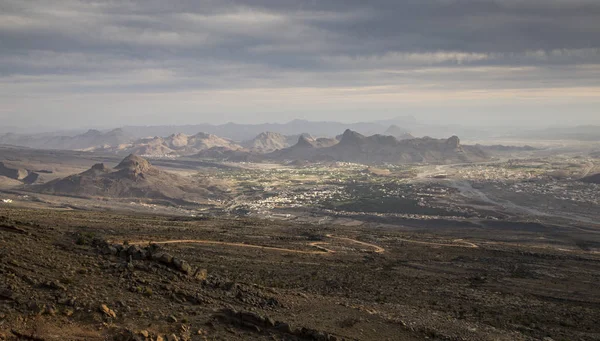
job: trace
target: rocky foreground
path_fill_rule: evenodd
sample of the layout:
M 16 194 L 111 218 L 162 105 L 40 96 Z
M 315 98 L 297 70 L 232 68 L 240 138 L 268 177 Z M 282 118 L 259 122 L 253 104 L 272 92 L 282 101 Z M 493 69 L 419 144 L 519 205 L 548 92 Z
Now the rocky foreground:
M 600 256 L 590 252 L 528 247 L 515 243 L 490 243 L 479 239 L 459 240 L 432 235 L 401 232 L 397 229 L 301 225 L 253 220 L 213 219 L 119 214 L 115 213 L 38 210 L 3 208 L 0 214 L 0 340 L 423 340 L 597 340 L 600 335 L 600 291 L 595 284 L 600 272 Z

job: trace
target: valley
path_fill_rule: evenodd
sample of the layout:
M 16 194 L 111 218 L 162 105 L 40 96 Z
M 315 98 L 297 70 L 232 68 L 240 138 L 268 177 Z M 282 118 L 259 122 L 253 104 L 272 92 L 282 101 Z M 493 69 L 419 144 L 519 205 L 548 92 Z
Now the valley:
M 0 181 L 0 316 L 0 338 L 46 340 L 356 340 L 596 340 L 600 334 L 597 324 L 600 294 L 594 284 L 600 274 L 600 185 L 586 179 L 600 171 L 597 157 L 582 149 L 548 152 L 543 148 L 482 147 L 488 154 L 485 160 L 472 162 L 364 163 L 327 160 L 237 162 L 192 156 L 148 158 L 95 151 L 52 151 L 5 146 L 0 149 L 5 181 Z M 24 180 L 32 174 L 40 174 L 32 183 Z

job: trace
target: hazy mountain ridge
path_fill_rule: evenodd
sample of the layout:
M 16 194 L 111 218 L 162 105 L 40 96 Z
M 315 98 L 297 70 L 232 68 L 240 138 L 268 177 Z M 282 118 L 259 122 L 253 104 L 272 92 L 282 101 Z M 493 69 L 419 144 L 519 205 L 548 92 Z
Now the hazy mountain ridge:
M 365 134 L 383 133 L 389 125 L 373 122 L 345 123 L 340 122 L 324 121 L 323 122 L 302 120 L 297 119 L 286 123 L 241 124 L 229 123 L 218 125 L 205 124 L 191 125 L 167 126 L 126 126 L 122 128 L 135 136 L 164 136 L 176 131 L 188 134 L 193 134 L 194 132 L 201 131 L 238 141 L 246 141 L 254 139 L 258 135 L 265 132 L 273 132 L 287 136 L 297 136 L 306 133 L 319 137 L 334 136 L 345 129 L 350 129 L 358 131 Z
M 189 134 L 184 131 L 179 131 L 164 137 L 155 136 L 132 139 L 132 134 L 125 128 L 101 132 L 97 130 L 90 130 L 86 133 L 73 136 L 33 136 L 29 139 L 26 135 L 7 134 L 0 137 L 0 143 L 7 143 L 45 149 L 65 149 L 89 151 L 122 155 L 133 154 L 151 157 L 188 157 L 239 162 L 282 161 L 296 160 L 309 161 L 344 161 L 362 163 L 407 163 L 430 162 L 435 163 L 474 162 L 488 159 L 488 154 L 505 155 L 509 153 L 533 152 L 537 149 L 527 146 L 516 147 L 497 145 L 461 145 L 459 139 L 454 148 L 447 146 L 454 144 L 447 139 L 416 138 L 409 132 L 424 126 L 413 120 L 399 118 L 395 120 L 348 124 L 337 122 L 313 122 L 296 120 L 283 124 L 264 124 L 248 125 L 240 124 L 181 126 L 186 129 L 204 127 L 225 132 L 231 137 L 241 131 L 245 137 L 255 130 L 266 127 L 277 128 L 260 132 L 245 140 L 237 140 L 213 134 L 209 131 Z M 347 127 L 359 125 L 360 129 L 378 131 L 369 135 L 353 129 L 331 130 L 336 127 Z M 147 130 L 166 128 L 171 133 L 175 126 L 141 127 Z M 443 130 L 451 130 L 453 127 L 428 126 Z M 595 127 L 578 127 L 585 131 L 594 131 Z M 283 134 L 285 130 L 298 133 L 291 135 Z M 444 136 L 457 136 L 457 133 Z M 341 130 L 346 132 L 337 136 Z M 571 128 L 564 128 L 567 133 Z
M 207 124 L 161 126 L 126 126 L 122 128 L 129 133 L 138 137 L 153 136 L 166 136 L 175 132 L 190 134 L 201 131 L 237 141 L 248 141 L 253 139 L 258 135 L 264 132 L 274 132 L 286 136 L 298 136 L 302 134 L 309 134 L 315 137 L 332 137 L 347 129 L 355 131 L 368 136 L 376 134 L 389 134 L 385 132 L 393 125 L 397 126 L 405 133 L 409 132 L 416 136 L 449 136 L 454 135 L 465 136 L 469 138 L 506 135 L 513 128 L 506 130 L 501 130 L 497 127 L 488 127 L 484 129 L 480 127 L 469 127 L 458 124 L 433 124 L 421 123 L 411 116 L 400 116 L 386 120 L 368 121 L 349 123 L 330 121 L 310 121 L 298 119 L 285 123 L 272 123 L 250 124 L 227 123 L 218 125 Z
M 45 134 L 27 135 L 8 133 L 0 136 L 0 144 L 20 146 L 43 149 L 83 150 L 104 146 L 113 146 L 127 143 L 133 140 L 133 136 L 128 134 L 122 128 L 117 128 L 106 132 L 102 132 L 98 130 L 91 129 L 84 133 L 72 136 L 55 136 L 51 134 Z
M 534 140 L 555 140 L 600 141 L 600 126 L 589 125 L 570 127 L 558 127 L 539 129 L 520 127 L 470 127 L 457 124 L 449 125 L 420 123 L 412 116 L 369 122 L 347 123 L 340 122 L 295 120 L 285 123 L 242 124 L 232 123 L 218 125 L 206 124 L 170 126 L 128 126 L 107 131 L 91 130 L 79 134 L 75 131 L 65 131 L 28 134 L 7 133 L 0 136 L 0 144 L 45 149 L 84 150 L 130 153 L 155 156 L 162 155 L 192 155 L 213 147 L 245 148 L 258 153 L 267 153 L 292 146 L 296 143 L 300 135 L 314 136 L 316 139 L 332 137 L 347 129 L 369 136 L 379 134 L 394 136 L 397 140 L 412 139 L 416 136 L 431 136 L 440 137 L 456 135 L 471 140 L 479 140 L 516 137 Z M 231 142 L 207 143 L 203 146 L 191 147 L 187 150 L 181 143 L 185 136 L 196 136 L 199 131 Z
M 163 156 L 167 155 L 182 156 L 197 154 L 201 151 L 215 147 L 227 148 L 233 150 L 241 149 L 242 147 L 233 141 L 214 135 L 200 132 L 194 135 L 188 135 L 181 133 L 173 134 L 167 137 L 142 138 L 131 143 L 93 149 L 98 151 L 122 154 L 132 154 L 148 156 Z
M 393 136 L 397 139 L 400 140 L 411 139 L 416 138 L 409 131 L 394 124 L 393 124 L 388 127 L 388 129 L 382 134 L 386 135 Z

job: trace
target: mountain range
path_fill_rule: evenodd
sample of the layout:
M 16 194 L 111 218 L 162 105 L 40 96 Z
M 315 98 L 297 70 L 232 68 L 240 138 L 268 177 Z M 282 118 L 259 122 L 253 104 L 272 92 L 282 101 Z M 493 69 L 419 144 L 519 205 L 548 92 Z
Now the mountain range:
M 447 139 L 420 138 L 399 140 L 392 136 L 382 135 L 366 136 L 348 129 L 339 138 L 339 143 L 334 143 L 327 145 L 319 145 L 305 137 L 301 137 L 296 145 L 264 155 L 267 159 L 278 160 L 339 161 L 369 164 L 390 163 L 396 164 L 425 162 L 432 163 L 469 162 L 482 161 L 488 159 L 488 155 L 478 147 L 461 145 L 458 137 L 454 136 Z
M 296 144 L 267 153 L 259 153 L 253 150 L 243 149 L 229 150 L 222 147 L 211 148 L 194 155 L 195 158 L 208 158 L 223 161 L 238 161 L 257 162 L 264 161 L 279 162 L 302 161 L 316 162 L 325 161 L 337 161 L 370 164 L 390 163 L 395 164 L 418 163 L 422 162 L 431 163 L 458 163 L 483 161 L 489 159 L 489 155 L 478 146 L 461 145 L 459 138 L 455 136 L 445 139 L 435 139 L 428 137 L 399 140 L 393 136 L 381 135 L 366 136 L 348 129 L 336 138 L 315 138 L 308 135 L 299 136 Z
M 254 139 L 256 136 L 264 132 L 275 132 L 282 135 L 289 136 L 297 136 L 306 133 L 319 137 L 335 136 L 346 129 L 351 129 L 366 134 L 372 134 L 383 133 L 390 124 L 374 122 L 344 123 L 340 122 L 322 121 L 293 120 L 287 123 L 242 124 L 230 123 L 219 125 L 204 124 L 194 125 L 166 126 L 127 126 L 122 128 L 132 135 L 140 137 L 149 136 L 165 136 L 174 132 L 181 132 L 187 134 L 193 134 L 200 131 L 231 139 L 237 141 L 246 141 Z M 406 119 L 400 120 L 414 122 L 414 118 L 410 119 Z
M 166 137 L 159 136 L 136 139 L 122 129 L 116 129 L 106 132 L 91 130 L 83 134 L 72 136 L 44 137 L 28 140 L 21 140 L 12 135 L 4 135 L 0 142 L 15 144 L 20 143 L 30 147 L 48 149 L 70 149 L 122 155 L 132 154 L 150 157 L 181 157 L 206 158 L 224 161 L 248 162 L 271 161 L 341 161 L 370 164 L 387 163 L 409 163 L 426 162 L 430 163 L 473 162 L 488 159 L 487 155 L 482 146 L 462 146 L 458 137 L 454 136 L 448 139 L 416 138 L 397 125 L 392 125 L 385 129 L 387 134 L 364 135 L 351 129 L 346 129 L 343 134 L 334 137 L 315 137 L 306 133 L 295 135 L 285 135 L 274 132 L 262 132 L 251 139 L 241 142 L 203 132 L 190 135 L 183 133 L 172 134 Z
M 117 145 L 108 145 L 98 148 L 90 149 L 99 152 L 106 152 L 122 154 L 132 154 L 157 157 L 166 155 L 181 156 L 192 155 L 204 150 L 216 147 L 222 147 L 234 150 L 243 148 L 233 141 L 210 134 L 204 133 L 199 133 L 192 135 L 188 135 L 181 133 L 177 133 L 164 138 L 162 137 L 143 138 L 131 142 Z

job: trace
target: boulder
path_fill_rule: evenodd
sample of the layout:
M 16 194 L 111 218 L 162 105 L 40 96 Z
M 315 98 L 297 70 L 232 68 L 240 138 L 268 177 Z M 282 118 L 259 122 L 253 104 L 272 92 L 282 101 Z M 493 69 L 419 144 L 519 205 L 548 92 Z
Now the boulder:
M 172 264 L 174 257 L 171 255 L 167 253 L 163 253 L 159 259 L 159 261 L 167 265 Z
M 265 325 L 265 318 L 258 314 L 253 312 L 241 312 L 240 316 L 242 323 L 248 323 L 256 325 Z
M 106 305 L 104 304 L 103 303 L 100 307 L 100 311 L 102 312 L 109 317 L 114 318 L 116 318 L 117 317 L 115 312 Z
M 274 327 L 278 330 L 283 333 L 292 334 L 293 330 L 293 328 L 287 323 L 281 322 L 277 322 L 276 326 Z
M 203 281 L 207 279 L 207 270 L 205 269 L 197 269 L 194 275 L 194 278 L 198 280 Z

